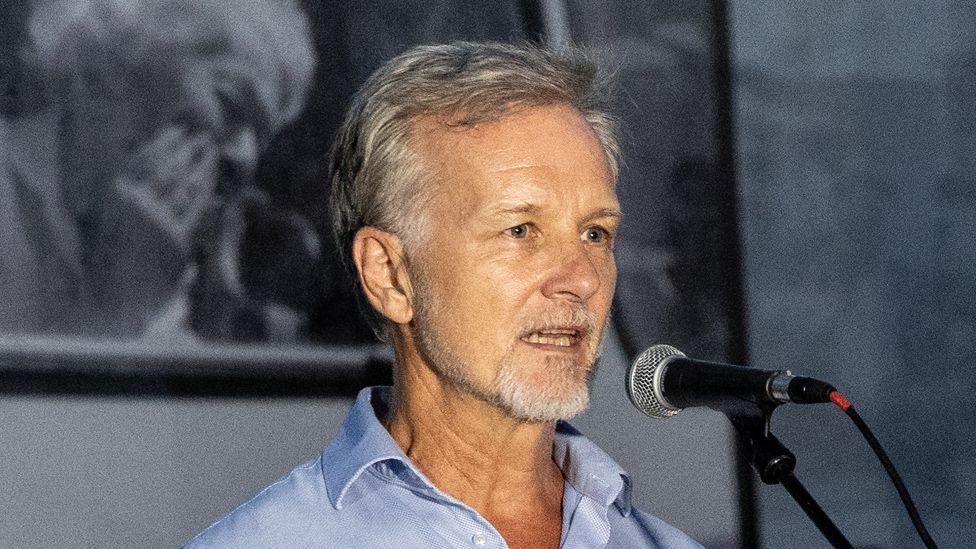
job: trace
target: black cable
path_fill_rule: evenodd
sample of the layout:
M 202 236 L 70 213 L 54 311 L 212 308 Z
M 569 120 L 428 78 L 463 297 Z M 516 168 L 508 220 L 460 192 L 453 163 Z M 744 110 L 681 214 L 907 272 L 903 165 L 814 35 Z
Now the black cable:
M 915 505 L 902 479 L 876 437 L 852 405 L 839 392 L 834 391 L 831 396 L 831 400 L 837 404 L 854 423 L 880 461 L 895 487 L 910 517 L 912 523 L 926 547 L 930 549 L 937 549 L 937 546 L 927 530 Z M 833 395 L 838 395 L 840 399 L 835 399 Z

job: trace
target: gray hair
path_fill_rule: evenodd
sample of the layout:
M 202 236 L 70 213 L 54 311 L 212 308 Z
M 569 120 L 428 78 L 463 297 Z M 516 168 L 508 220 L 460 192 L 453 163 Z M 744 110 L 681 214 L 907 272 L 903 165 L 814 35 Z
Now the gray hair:
M 93 77 L 103 86 L 113 83 L 124 93 L 124 79 L 136 81 L 148 74 L 163 74 L 202 111 L 221 122 L 229 115 L 243 116 L 266 135 L 272 134 L 296 117 L 301 109 L 314 72 L 315 58 L 308 22 L 294 0 L 47 0 L 39 3 L 30 20 L 30 36 L 34 66 L 50 78 L 79 81 L 87 87 Z
M 334 237 L 342 260 L 349 273 L 355 274 L 351 258 L 352 242 L 358 229 L 369 225 L 399 236 L 408 250 L 415 244 L 423 221 L 420 209 L 430 198 L 432 185 L 424 185 L 425 173 L 411 147 L 412 122 L 425 115 L 445 120 L 447 126 L 467 126 L 498 119 L 520 108 L 564 103 L 575 108 L 589 124 L 603 148 L 614 178 L 617 174 L 620 152 L 614 119 L 608 112 L 609 95 L 605 80 L 599 77 L 595 63 L 579 50 L 557 52 L 530 44 L 456 42 L 446 45 L 415 47 L 396 57 L 374 72 L 354 97 L 333 147 L 330 161 L 331 194 L 330 211 Z M 380 338 L 383 321 L 366 303 L 360 303 Z

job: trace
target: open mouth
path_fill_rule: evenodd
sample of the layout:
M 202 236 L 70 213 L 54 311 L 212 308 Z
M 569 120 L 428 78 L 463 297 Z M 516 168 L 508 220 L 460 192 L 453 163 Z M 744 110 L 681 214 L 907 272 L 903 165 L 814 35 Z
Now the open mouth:
M 576 328 L 554 328 L 535 331 L 521 337 L 521 341 L 531 344 L 536 345 L 565 348 L 569 348 L 575 346 L 583 339 L 584 330 Z

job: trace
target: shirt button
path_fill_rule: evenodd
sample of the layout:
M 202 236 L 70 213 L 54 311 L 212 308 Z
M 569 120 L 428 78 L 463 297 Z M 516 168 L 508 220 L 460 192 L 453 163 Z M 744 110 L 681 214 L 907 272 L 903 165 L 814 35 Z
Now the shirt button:
M 484 546 L 487 540 L 485 535 L 479 532 L 474 534 L 471 539 L 472 543 L 477 546 Z

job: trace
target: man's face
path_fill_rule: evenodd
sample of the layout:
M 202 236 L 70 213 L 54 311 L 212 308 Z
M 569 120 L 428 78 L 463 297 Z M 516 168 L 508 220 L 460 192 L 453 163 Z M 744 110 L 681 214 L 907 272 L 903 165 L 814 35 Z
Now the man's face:
M 571 107 L 557 105 L 525 109 L 494 122 L 454 130 L 429 120 L 417 123 L 416 146 L 424 166 L 435 175 L 436 187 L 411 264 L 415 291 L 413 328 L 422 353 L 443 379 L 523 420 L 547 421 L 569 417 L 584 409 L 588 401 L 588 386 L 611 303 L 617 276 L 612 244 L 619 220 L 619 205 L 610 168 L 598 140 L 583 118 Z

